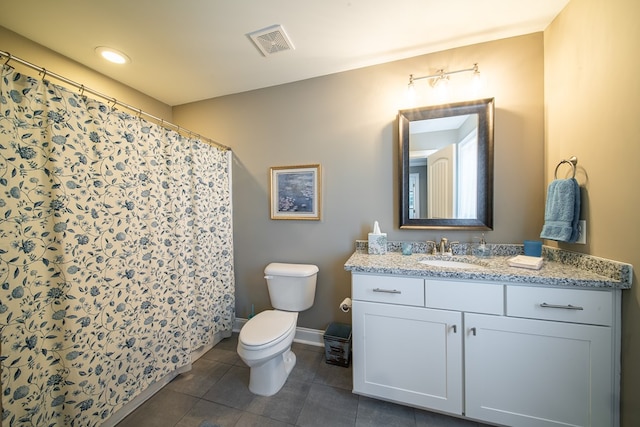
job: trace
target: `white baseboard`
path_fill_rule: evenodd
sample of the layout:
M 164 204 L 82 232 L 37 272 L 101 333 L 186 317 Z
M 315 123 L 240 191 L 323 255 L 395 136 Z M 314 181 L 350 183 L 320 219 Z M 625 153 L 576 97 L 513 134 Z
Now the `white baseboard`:
M 315 346 L 324 347 L 324 331 L 320 330 L 298 327 L 296 329 L 296 333 L 294 338 L 294 342 Z M 233 332 L 239 332 L 240 330 L 248 320 L 243 318 L 236 318 L 234 325 Z

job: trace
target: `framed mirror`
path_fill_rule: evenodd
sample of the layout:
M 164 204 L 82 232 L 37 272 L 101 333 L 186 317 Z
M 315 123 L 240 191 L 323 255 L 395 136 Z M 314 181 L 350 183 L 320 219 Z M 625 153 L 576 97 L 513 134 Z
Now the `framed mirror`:
M 494 98 L 402 110 L 398 114 L 400 157 L 399 177 L 400 187 L 400 228 L 411 229 L 415 228 L 468 229 L 491 230 L 493 226 L 493 172 Z

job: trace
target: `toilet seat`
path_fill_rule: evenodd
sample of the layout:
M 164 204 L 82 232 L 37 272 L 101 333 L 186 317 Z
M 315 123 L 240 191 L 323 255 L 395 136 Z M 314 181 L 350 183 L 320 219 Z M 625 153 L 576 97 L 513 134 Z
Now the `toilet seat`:
M 298 313 L 273 310 L 266 310 L 257 315 L 244 325 L 239 334 L 239 341 L 246 349 L 254 351 L 273 346 L 287 337 L 292 330 L 296 328 Z

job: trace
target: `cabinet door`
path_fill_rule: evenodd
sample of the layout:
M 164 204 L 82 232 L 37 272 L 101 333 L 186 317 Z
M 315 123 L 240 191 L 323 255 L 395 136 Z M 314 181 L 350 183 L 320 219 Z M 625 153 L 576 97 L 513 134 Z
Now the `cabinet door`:
M 608 327 L 472 314 L 465 314 L 465 330 L 466 416 L 506 425 L 521 426 L 586 426 L 601 427 L 613 425 L 612 332 Z
M 462 314 L 458 312 L 358 301 L 353 301 L 352 311 L 353 331 L 353 384 L 355 393 L 376 397 L 417 407 L 434 409 L 457 414 L 462 414 Z

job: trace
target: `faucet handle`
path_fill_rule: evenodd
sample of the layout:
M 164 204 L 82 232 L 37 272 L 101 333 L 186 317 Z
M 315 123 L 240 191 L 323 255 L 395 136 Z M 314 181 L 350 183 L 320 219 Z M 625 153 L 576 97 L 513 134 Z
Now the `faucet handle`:
M 428 240 L 426 241 L 427 247 L 427 253 L 429 253 L 429 244 L 432 244 L 432 249 L 430 253 L 433 255 L 436 255 L 437 253 L 437 243 L 434 241 Z
M 453 245 L 456 244 L 460 244 L 460 242 L 458 241 L 451 241 L 450 243 L 449 241 L 449 246 L 447 252 L 448 253 L 452 255 L 453 253 Z

